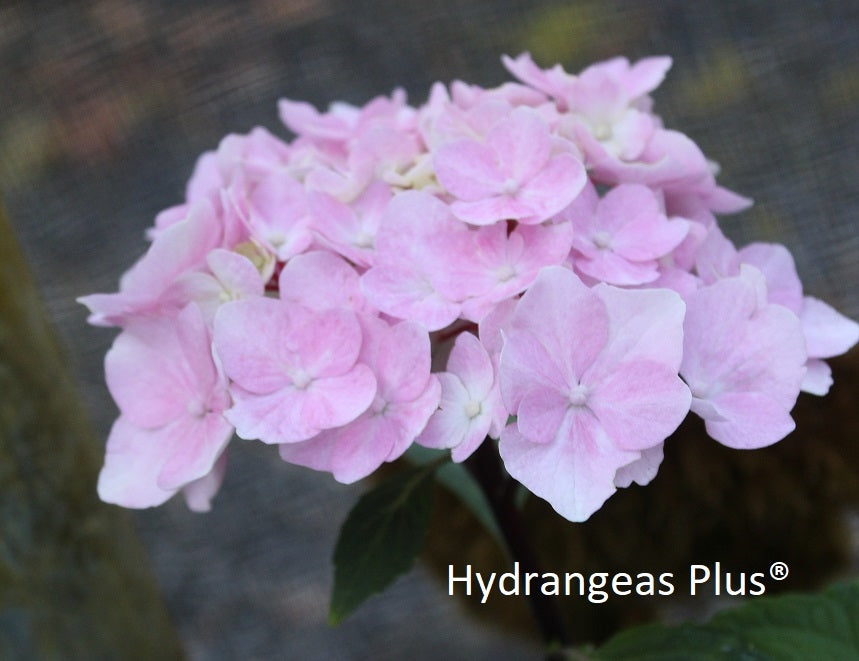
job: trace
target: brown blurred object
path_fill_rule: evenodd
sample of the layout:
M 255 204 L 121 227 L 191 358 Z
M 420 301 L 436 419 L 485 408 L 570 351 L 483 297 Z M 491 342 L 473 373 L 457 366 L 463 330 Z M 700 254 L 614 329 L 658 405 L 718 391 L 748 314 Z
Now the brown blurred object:
M 101 461 L 100 452 L 60 350 L 4 213 L 0 211 L 0 450 L 0 652 L 3 659 L 99 658 L 104 659 L 182 659 L 182 649 L 157 590 L 127 513 L 99 501 L 94 489 Z

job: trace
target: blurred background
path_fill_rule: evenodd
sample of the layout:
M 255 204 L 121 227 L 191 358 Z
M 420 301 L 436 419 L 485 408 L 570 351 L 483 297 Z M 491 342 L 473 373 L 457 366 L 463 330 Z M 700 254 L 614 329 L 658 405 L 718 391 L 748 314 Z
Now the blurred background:
M 160 209 L 179 203 L 196 158 L 227 134 L 262 125 L 285 137 L 275 112 L 278 97 L 307 100 L 321 109 L 337 99 L 359 104 L 401 85 L 414 105 L 422 103 L 432 82 L 458 79 L 490 87 L 509 79 L 499 56 L 528 50 L 543 67 L 559 62 L 571 73 L 610 56 L 671 55 L 675 63 L 654 101 L 667 126 L 688 134 L 722 169 L 720 183 L 756 201 L 751 211 L 721 220 L 724 232 L 739 245 L 754 240 L 784 242 L 794 254 L 807 294 L 821 297 L 849 316 L 859 318 L 859 8 L 856 0 L 689 2 L 466 0 L 428 2 L 319 0 L 184 1 L 103 0 L 45 3 L 5 0 L 0 6 L 0 192 L 68 356 L 99 439 L 104 439 L 117 412 L 104 386 L 102 359 L 116 332 L 85 326 L 86 310 L 73 299 L 87 293 L 116 291 L 119 276 L 145 251 L 144 232 Z M 364 487 L 338 485 L 331 477 L 284 464 L 270 448 L 234 443 L 226 480 L 210 514 L 190 514 L 179 498 L 158 509 L 136 513 L 136 523 L 176 627 L 192 659 L 309 659 L 534 658 L 539 648 L 527 638 L 471 618 L 422 565 L 337 628 L 326 625 L 332 551 L 339 525 Z M 852 498 L 855 491 L 856 428 L 830 424 L 816 402 L 802 403 L 821 437 L 835 437 L 840 448 L 830 460 Z M 834 387 L 845 410 L 851 410 L 859 394 L 856 372 L 845 362 L 845 379 Z M 833 507 L 847 524 L 854 505 L 814 501 L 815 494 L 804 500 L 808 515 Z M 851 571 L 849 553 L 843 566 L 825 566 L 805 583 Z M 804 459 L 795 460 L 796 482 L 802 482 Z M 627 571 L 653 571 L 649 565 L 625 565 Z M 648 490 L 628 490 L 638 499 Z

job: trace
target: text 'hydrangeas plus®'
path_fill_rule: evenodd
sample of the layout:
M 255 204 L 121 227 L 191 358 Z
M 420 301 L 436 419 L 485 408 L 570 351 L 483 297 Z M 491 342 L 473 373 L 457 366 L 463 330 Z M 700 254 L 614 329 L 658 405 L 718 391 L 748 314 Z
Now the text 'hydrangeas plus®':
M 586 520 L 619 487 L 651 481 L 659 467 L 664 442 L 690 411 L 704 419 L 709 435 L 731 448 L 757 448 L 779 441 L 795 427 L 790 413 L 800 391 L 825 395 L 833 381 L 825 359 L 845 352 L 859 340 L 859 325 L 803 292 L 792 258 L 783 246 L 756 243 L 738 250 L 721 232 L 714 214 L 739 212 L 751 202 L 715 183 L 714 168 L 691 139 L 662 125 L 649 97 L 670 68 L 670 58 L 612 59 L 571 75 L 558 66 L 543 70 L 526 53 L 503 63 L 518 80 L 489 90 L 459 82 L 434 85 L 424 106 L 411 107 L 401 90 L 358 107 L 336 102 L 323 114 L 305 102 L 280 101 L 280 117 L 296 137 L 286 142 L 262 128 L 224 138 L 216 150 L 200 156 L 183 201 L 156 217 L 149 250 L 121 279 L 119 293 L 83 296 L 93 324 L 122 328 L 106 358 L 107 383 L 121 413 L 110 434 L 98 489 L 102 499 L 132 508 L 159 505 L 181 489 L 191 509 L 207 510 L 224 474 L 227 446 L 232 435 L 278 445 L 283 460 L 331 473 L 342 482 L 353 482 L 401 456 L 413 443 L 451 451 L 452 461 L 463 462 L 483 443 L 495 443 L 509 473 L 571 521 Z

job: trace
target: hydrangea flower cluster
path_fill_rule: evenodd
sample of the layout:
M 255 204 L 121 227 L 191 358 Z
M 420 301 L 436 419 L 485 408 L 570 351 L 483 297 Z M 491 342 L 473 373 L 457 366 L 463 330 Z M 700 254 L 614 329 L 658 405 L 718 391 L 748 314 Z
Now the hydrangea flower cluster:
M 714 440 L 734 448 L 757 448 L 777 442 L 795 427 L 790 412 L 801 390 L 823 396 L 832 382 L 825 359 L 846 351 L 859 340 L 859 325 L 803 292 L 791 255 L 780 245 L 754 244 L 739 250 L 721 233 L 714 214 L 741 211 L 750 201 L 716 184 L 715 166 L 686 135 L 664 127 L 649 97 L 671 66 L 670 58 L 612 59 L 571 75 L 559 66 L 542 70 L 525 54 L 502 61 L 517 80 L 489 90 L 460 82 L 434 85 L 424 106 L 410 107 L 402 90 L 359 107 L 336 102 L 323 114 L 306 103 L 282 99 L 279 116 L 296 137 L 287 142 L 261 128 L 228 137 L 198 160 L 183 203 L 157 215 L 148 252 L 122 277 L 118 293 L 84 296 L 91 323 L 122 328 L 106 358 L 106 382 L 121 411 L 109 437 L 98 488 L 101 499 L 130 507 L 155 506 L 181 491 L 192 509 L 205 511 L 222 480 L 231 436 L 276 445 L 283 460 L 333 474 L 342 483 L 357 481 L 417 444 L 447 450 L 458 463 L 493 438 L 509 473 L 571 521 L 586 520 L 619 487 L 650 482 L 661 463 L 663 443 L 690 411 L 701 417 Z

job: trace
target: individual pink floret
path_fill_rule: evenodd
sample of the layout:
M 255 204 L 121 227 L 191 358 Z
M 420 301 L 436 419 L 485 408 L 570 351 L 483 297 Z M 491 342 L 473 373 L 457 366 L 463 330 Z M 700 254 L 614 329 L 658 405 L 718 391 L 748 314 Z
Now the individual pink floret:
M 846 352 L 859 341 L 859 324 L 842 315 L 826 303 L 814 297 L 804 296 L 801 282 L 797 274 L 794 259 L 786 247 L 776 244 L 753 243 L 741 249 L 737 254 L 739 260 L 759 268 L 766 279 L 769 302 L 781 304 L 799 316 L 806 343 L 808 359 L 806 365 L 807 371 L 801 387 L 804 392 L 821 396 L 827 394 L 833 382 L 830 368 L 822 359 L 831 358 Z
M 532 108 L 519 107 L 490 129 L 484 141 L 462 140 L 442 145 L 435 154 L 434 163 L 437 177 L 442 186 L 457 199 L 450 207 L 456 217 L 474 225 L 489 225 L 500 220 L 513 219 L 528 224 L 536 224 L 550 218 L 564 208 L 579 194 L 587 178 L 584 167 L 572 150 L 556 151 L 548 126 Z
M 280 298 L 285 301 L 298 304 L 308 309 L 320 311 L 333 308 L 345 308 L 358 311 L 365 307 L 364 298 L 359 285 L 359 275 L 347 261 L 337 254 L 320 250 L 314 250 L 296 256 L 289 260 L 282 270 L 279 277 L 279 286 Z
M 391 326 L 377 318 L 363 316 L 362 323 L 367 338 L 361 352 L 360 360 L 371 368 L 378 382 L 378 389 L 370 407 L 355 420 L 339 428 L 324 431 L 304 443 L 282 444 L 279 452 L 285 461 L 332 473 L 339 482 L 350 483 L 369 475 L 385 462 L 393 461 L 404 453 L 423 429 L 439 402 L 441 388 L 437 376 L 430 374 L 430 343 L 428 334 L 419 324 L 404 322 Z
M 462 317 L 477 323 L 499 302 L 523 292 L 533 281 L 542 267 L 561 264 L 568 255 L 573 236 L 573 228 L 570 222 L 559 222 L 554 224 L 518 225 L 510 233 L 504 223 L 479 228 L 472 233 L 473 245 L 453 267 L 450 289 L 454 296 L 463 298 Z
M 666 255 L 683 241 L 689 231 L 689 223 L 682 219 L 667 219 L 653 191 L 643 185 L 621 184 L 612 189 L 601 199 L 597 200 L 595 189 L 589 185 L 580 197 L 590 202 L 582 206 L 578 200 L 564 215 L 572 221 L 575 232 L 573 236 L 574 264 L 576 270 L 597 280 L 616 285 L 639 285 L 655 281 L 659 276 L 658 259 Z
M 533 60 L 529 52 L 525 52 L 514 58 L 503 54 L 501 59 L 506 69 L 521 81 L 542 92 L 554 98 L 562 111 L 567 110 L 565 98 L 569 95 L 577 77 L 565 71 L 559 63 L 548 69 L 541 69 Z
M 176 297 L 177 292 L 172 287 L 176 279 L 184 273 L 203 265 L 209 252 L 220 245 L 222 237 L 222 223 L 210 201 L 203 199 L 190 206 L 186 217 L 158 233 L 146 254 L 120 279 L 120 292 L 111 294 L 95 294 L 82 297 L 77 300 L 90 309 L 89 323 L 101 326 L 123 326 L 136 316 L 145 315 L 174 314 L 188 301 Z
M 254 185 L 237 176 L 227 194 L 234 211 L 245 225 L 250 235 L 274 254 L 278 260 L 284 261 L 308 248 L 313 238 L 310 229 L 311 219 L 307 202 L 307 195 L 302 185 L 288 173 L 278 171 L 269 175 Z
M 313 217 L 312 226 L 321 243 L 342 255 L 360 267 L 367 267 L 373 264 L 374 256 L 375 238 L 384 212 L 392 196 L 390 187 L 378 181 L 369 185 L 355 201 L 348 205 L 325 193 L 311 192 L 308 197 L 310 211 Z
M 201 480 L 210 484 L 201 495 L 198 483 L 188 504 L 194 509 L 205 510 L 223 474 L 223 466 L 211 476 L 233 433 L 232 425 L 222 415 L 230 403 L 226 380 L 212 358 L 210 335 L 199 309 L 191 303 L 175 318 L 153 318 L 136 320 L 117 337 L 105 360 L 107 385 L 121 412 L 108 437 L 105 461 L 98 483 L 99 496 L 105 501 L 136 508 L 160 505 L 179 490 Z
M 262 127 L 256 127 L 246 134 L 231 134 L 224 137 L 219 144 L 216 154 L 215 163 L 221 179 L 220 187 L 226 187 L 231 183 L 238 171 L 250 184 L 255 184 L 275 172 L 285 171 L 293 157 L 292 146 L 287 144 Z M 203 193 L 206 186 L 215 183 L 210 170 L 211 165 L 199 163 L 188 185 L 188 196 Z
M 752 266 L 743 266 L 738 276 L 724 278 L 699 290 L 687 298 L 683 359 L 680 372 L 692 391 L 692 410 L 705 420 L 708 434 L 723 444 L 737 449 L 759 448 L 774 443 L 795 429 L 790 413 L 796 401 L 805 373 L 806 353 L 805 340 L 799 318 L 784 306 L 767 302 L 767 290 L 763 275 Z
M 197 271 L 185 274 L 177 280 L 175 287 L 180 298 L 195 302 L 201 309 L 208 324 L 212 323 L 217 310 L 223 303 L 242 298 L 260 296 L 264 295 L 264 285 L 260 273 L 252 262 L 245 256 L 229 250 L 218 248 L 209 253 L 206 259 L 207 271 Z
M 368 366 L 357 361 L 362 344 L 362 331 L 355 314 L 345 309 L 311 311 L 298 304 L 261 297 L 226 303 L 216 314 L 214 328 L 214 346 L 232 383 L 230 389 L 235 404 L 224 414 L 235 426 L 239 437 L 247 439 L 258 439 L 268 444 L 291 443 L 307 440 L 323 430 L 340 426 L 355 419 L 370 405 L 376 392 L 376 380 Z
M 438 410 L 433 414 L 418 440 L 420 444 L 430 448 L 451 449 L 451 457 L 456 462 L 461 462 L 468 458 L 484 440 L 493 424 L 500 429 L 506 421 L 507 415 L 501 400 L 499 387 L 492 362 L 489 355 L 475 335 L 464 331 L 456 339 L 448 360 L 446 371 L 438 374 L 441 385 L 441 397 Z
M 661 444 L 678 426 L 689 410 L 690 393 L 678 376 L 684 306 L 678 295 L 667 290 L 629 291 L 602 285 L 591 291 L 570 271 L 557 266 L 544 269 L 517 304 L 504 337 L 499 376 L 504 404 L 518 421 L 502 431 L 499 450 L 509 473 L 536 494 L 548 500 L 560 514 L 573 521 L 586 520 L 615 490 L 615 476 L 619 469 L 639 460 L 643 451 Z
M 461 306 L 456 294 L 460 284 L 452 274 L 454 267 L 472 244 L 472 238 L 466 226 L 451 215 L 450 209 L 439 199 L 423 191 L 407 191 L 393 197 L 385 212 L 376 237 L 374 264 L 361 278 L 361 286 L 369 302 L 376 308 L 394 317 L 422 323 L 430 332 L 446 327 L 460 316 Z
M 806 372 L 801 385 L 802 391 L 821 396 L 826 394 L 833 383 L 829 366 L 822 359 L 834 357 L 847 351 L 859 341 L 859 324 L 838 313 L 834 308 L 816 298 L 804 296 L 801 282 L 797 274 L 793 257 L 785 247 L 777 244 L 753 243 L 738 251 L 714 224 L 696 255 L 696 268 L 703 283 L 711 284 L 723 278 L 741 274 L 741 264 L 751 265 L 761 273 L 765 281 L 766 301 L 786 308 L 799 317 L 806 344 Z

